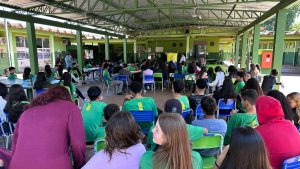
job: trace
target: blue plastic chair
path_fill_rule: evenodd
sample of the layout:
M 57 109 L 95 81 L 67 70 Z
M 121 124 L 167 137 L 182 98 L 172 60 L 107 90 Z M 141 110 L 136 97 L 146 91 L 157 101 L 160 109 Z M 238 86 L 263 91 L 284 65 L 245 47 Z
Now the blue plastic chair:
M 150 129 L 154 122 L 154 112 L 152 111 L 142 110 L 138 111 L 138 110 L 136 111 L 130 111 L 131 115 L 132 114 L 136 121 L 141 127 L 143 133 L 147 135 L 149 133 Z M 148 123 L 150 124 L 147 124 Z
M 185 76 L 184 74 L 174 73 L 174 80 L 184 80 Z
M 184 110 L 182 113 L 182 117 L 185 119 L 188 114 L 192 114 L 192 109 L 186 109 L 188 110 Z
M 233 99 L 227 99 L 227 104 L 224 99 L 220 99 L 218 103 L 218 108 L 217 117 L 221 116 L 225 117 L 229 117 L 230 116 L 230 112 L 231 110 L 236 108 L 236 101 Z
M 203 112 L 200 104 L 198 104 L 196 108 L 195 116 L 197 120 L 198 119 L 205 117 L 204 116 L 204 112 Z
M 292 158 L 290 158 L 288 159 L 283 162 L 282 169 L 299 169 L 300 167 L 300 155 Z
M 42 88 L 44 89 L 36 89 L 35 92 L 36 96 L 40 95 L 41 94 L 42 94 L 48 90 L 47 88 Z
M 145 86 L 145 84 L 151 84 L 152 86 L 152 88 L 155 94 L 155 83 L 154 76 L 152 75 L 145 75 L 143 79 L 143 90 Z M 154 81 L 152 83 L 148 83 L 144 81 Z M 145 93 L 145 90 L 144 91 Z
M 128 87 L 129 83 L 128 82 L 128 76 L 126 75 L 118 75 L 117 78 L 118 81 L 122 81 L 124 82 L 122 83 L 126 85 L 126 92 L 128 92 Z

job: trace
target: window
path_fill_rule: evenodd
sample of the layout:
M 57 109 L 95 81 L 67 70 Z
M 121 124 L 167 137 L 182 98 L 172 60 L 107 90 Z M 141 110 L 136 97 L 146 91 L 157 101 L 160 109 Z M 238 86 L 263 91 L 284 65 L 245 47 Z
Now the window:
M 27 38 L 20 36 L 16 36 L 16 47 L 27 47 Z

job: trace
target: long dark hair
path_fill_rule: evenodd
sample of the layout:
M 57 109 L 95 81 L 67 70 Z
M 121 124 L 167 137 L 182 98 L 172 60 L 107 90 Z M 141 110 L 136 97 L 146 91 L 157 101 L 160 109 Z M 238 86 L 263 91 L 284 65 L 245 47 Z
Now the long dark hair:
M 45 72 L 46 78 L 50 78 L 52 73 L 52 71 L 50 65 L 45 65 Z
M 246 127 L 239 127 L 235 129 L 234 130 L 232 134 L 230 142 L 230 146 L 227 153 L 225 158 L 222 163 L 220 167 L 220 169 L 269 169 L 271 168 L 268 157 L 265 145 L 263 140 L 259 133 L 254 129 L 248 126 L 244 126 Z
M 107 125 L 105 129 L 106 133 L 106 135 L 105 139 L 107 144 L 105 149 L 103 151 L 109 155 L 109 162 L 112 158 L 112 155 L 117 152 L 123 153 L 127 153 L 123 151 L 123 150 L 128 148 L 139 143 L 144 136 L 139 126 L 136 122 L 134 118 L 130 113 L 125 111 L 121 111 L 114 114 L 109 120 Z
M 9 120 L 14 123 L 16 123 L 23 112 L 25 110 L 24 103 L 28 101 L 24 89 L 21 85 L 17 84 L 15 84 L 11 86 L 9 91 L 8 94 L 7 102 L 4 109 L 4 112 L 8 113 Z
M 228 98 L 229 99 L 232 99 L 236 98 L 236 95 L 234 91 L 233 86 L 232 79 L 230 78 L 225 78 L 224 82 L 223 83 L 222 87 L 219 92 L 220 92 L 220 98 L 225 99 L 223 100 L 227 103 Z
M 39 72 L 38 71 L 36 80 L 34 84 L 34 89 L 43 89 L 45 84 L 47 80 L 44 72 Z
M 164 144 L 160 145 L 160 146 L 154 154 L 153 159 L 153 168 L 158 169 L 193 169 L 192 162 L 192 155 L 191 146 L 189 142 L 188 134 L 185 121 L 180 114 L 176 113 L 164 113 L 159 116 L 157 122 L 160 126 L 166 140 Z
M 31 79 L 30 78 L 31 68 L 27 67 L 24 68 L 23 76 L 23 80 Z
M 257 91 L 258 95 L 258 96 L 262 96 L 263 95 L 263 91 L 259 84 L 259 82 L 254 78 L 250 78 L 246 83 L 242 90 L 243 91 L 248 89 L 252 89 Z
M 52 86 L 54 87 L 50 87 L 46 92 L 39 95 L 35 98 L 33 100 L 31 104 L 30 103 L 30 107 L 40 106 L 41 105 L 45 105 L 51 102 L 53 102 L 57 100 L 63 100 L 72 102 L 70 93 L 69 92 L 65 87 L 61 86 Z
M 64 72 L 61 78 L 60 82 L 63 81 L 63 86 L 67 86 L 71 88 L 69 89 L 71 89 L 72 78 L 70 74 L 71 73 L 65 72 Z
M 270 96 L 278 100 L 279 101 L 280 101 L 284 114 L 284 118 L 288 120 L 293 121 L 293 113 L 291 108 L 287 100 L 287 99 L 283 93 L 277 90 L 271 90 L 265 95 Z

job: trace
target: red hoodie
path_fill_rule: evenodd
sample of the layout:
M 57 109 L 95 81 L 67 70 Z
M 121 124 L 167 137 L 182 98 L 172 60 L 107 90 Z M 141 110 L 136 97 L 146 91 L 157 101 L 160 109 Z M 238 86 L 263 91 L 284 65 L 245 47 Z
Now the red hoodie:
M 284 119 L 284 114 L 281 105 L 279 101 L 271 97 L 267 96 L 259 96 L 256 102 L 257 115 L 259 124 L 259 127 L 256 128 L 263 138 L 267 148 L 269 154 L 269 158 L 273 169 L 281 169 L 283 161 L 287 159 L 295 156 L 300 155 L 300 135 L 295 126 L 289 121 Z

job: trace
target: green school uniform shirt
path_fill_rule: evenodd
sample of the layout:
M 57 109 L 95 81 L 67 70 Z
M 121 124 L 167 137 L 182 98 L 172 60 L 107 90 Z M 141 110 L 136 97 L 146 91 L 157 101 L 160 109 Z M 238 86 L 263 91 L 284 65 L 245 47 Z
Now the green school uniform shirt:
M 144 97 L 142 98 L 134 98 L 130 100 L 125 101 L 123 106 L 123 110 L 126 111 L 136 111 L 140 110 L 141 111 L 143 110 L 154 111 L 154 116 L 156 117 L 158 114 L 157 107 L 153 99 L 154 98 L 148 97 Z
M 258 125 L 257 116 L 256 114 L 238 113 L 230 117 L 230 119 L 228 123 L 227 124 L 227 130 L 224 141 L 224 145 L 225 145 L 229 144 L 230 138 L 232 133 L 234 129 L 238 127 L 243 126 L 257 127 Z
M 186 125 L 189 136 L 189 140 L 192 141 L 194 141 L 199 139 L 203 137 L 204 132 L 204 128 L 203 127 L 195 126 L 187 124 Z M 152 130 L 155 126 L 154 124 L 150 129 L 149 134 L 148 132 L 147 143 L 147 147 L 151 147 L 148 149 L 153 150 L 154 150 L 154 149 L 156 145 L 153 141 L 153 134 Z
M 153 158 L 154 152 L 152 151 L 148 151 L 146 152 L 145 152 L 141 158 L 140 163 L 140 169 L 153 169 Z M 203 162 L 201 157 L 198 152 L 192 151 L 192 161 L 193 169 L 202 169 L 203 167 Z
M 240 94 L 241 93 L 241 89 L 245 86 L 245 82 L 243 81 L 239 82 L 237 82 L 234 86 L 234 91 L 236 94 Z
M 7 77 L 9 80 L 13 80 L 17 78 L 17 75 L 13 73 L 12 73 Z
M 187 96 L 180 96 L 178 99 L 180 102 L 182 106 L 182 110 L 184 111 L 190 109 L 189 101 Z
M 104 107 L 107 105 L 103 102 L 99 101 L 93 101 L 84 104 L 81 111 L 84 125 L 85 132 L 86 142 L 89 142 L 93 141 L 98 137 L 97 134 L 100 136 L 102 134 L 103 136 L 103 131 L 101 130 L 99 126 L 102 124 L 103 117 L 103 113 Z
M 108 83 L 110 84 L 112 80 L 112 79 L 109 72 L 108 72 L 106 68 L 104 71 L 103 69 L 103 77 L 105 77 L 106 78 Z
M 92 68 L 92 65 L 91 64 L 87 64 L 85 68 Z
M 130 71 L 136 71 L 136 68 L 130 65 L 128 67 L 129 72 Z
M 105 139 L 106 134 L 105 131 L 105 127 L 98 127 L 95 131 L 95 140 L 100 139 Z

